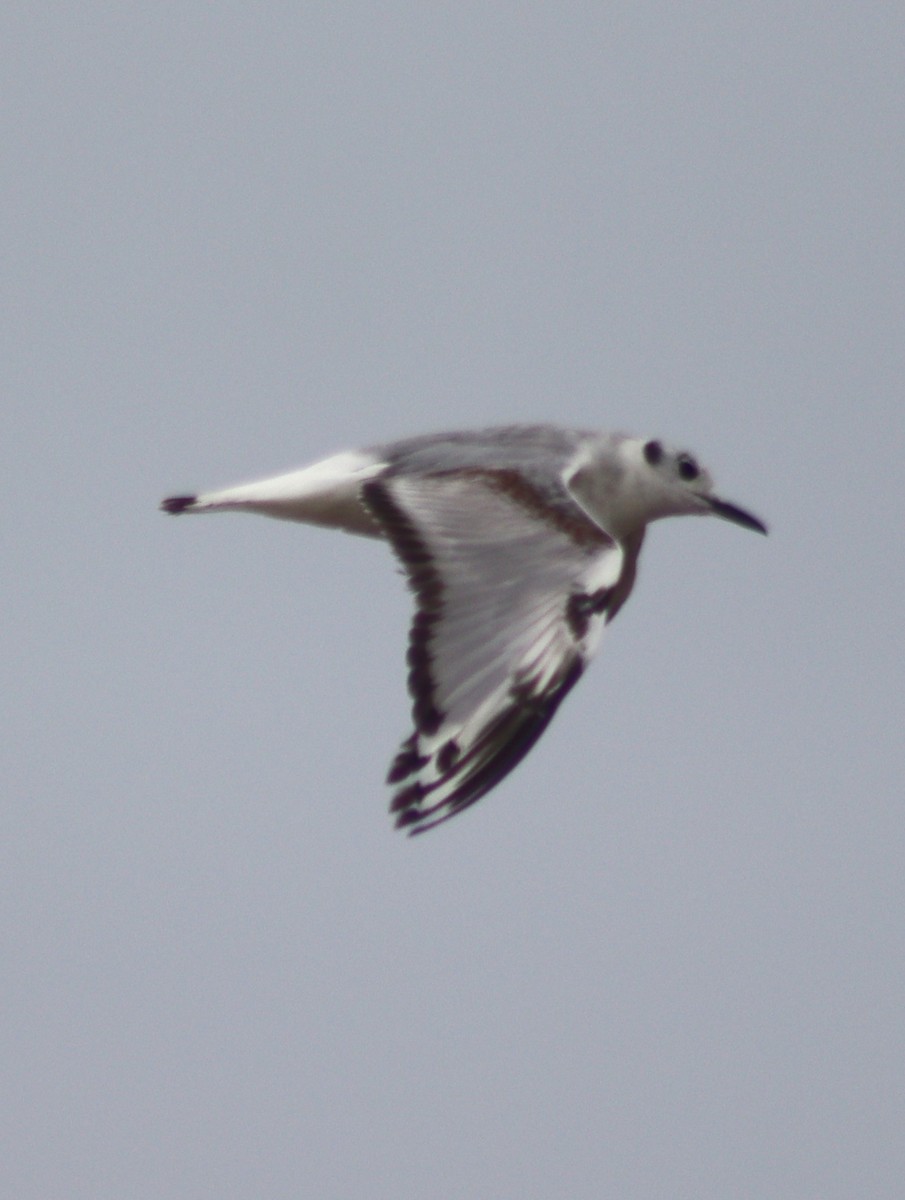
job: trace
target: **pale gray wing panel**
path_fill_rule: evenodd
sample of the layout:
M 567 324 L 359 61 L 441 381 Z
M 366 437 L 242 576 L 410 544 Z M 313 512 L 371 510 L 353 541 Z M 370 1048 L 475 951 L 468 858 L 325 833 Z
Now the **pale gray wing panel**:
M 516 472 L 473 469 L 380 479 L 366 484 L 363 499 L 381 525 L 406 569 L 416 602 L 408 655 L 415 730 L 394 764 L 390 780 L 401 785 L 394 805 L 403 824 L 429 817 L 432 825 L 479 797 L 526 753 L 593 651 L 623 563 L 619 545 L 559 496 L 554 503 Z
M 416 700 L 427 691 L 434 709 L 454 721 L 463 720 L 488 696 L 517 676 L 543 676 L 551 663 L 576 650 L 576 638 L 565 616 L 570 595 L 585 590 L 588 573 L 600 576 L 597 587 L 614 585 L 618 578 L 622 555 L 615 543 L 576 511 L 574 517 L 547 508 L 542 497 L 510 472 L 469 470 L 388 479 L 369 485 L 370 504 L 407 569 L 418 607 L 411 642 L 412 687 Z M 390 504 L 373 503 L 379 490 Z

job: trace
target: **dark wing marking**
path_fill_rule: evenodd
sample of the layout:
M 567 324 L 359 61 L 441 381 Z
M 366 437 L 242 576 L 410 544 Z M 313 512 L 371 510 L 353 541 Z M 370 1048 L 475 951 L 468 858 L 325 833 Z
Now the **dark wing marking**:
M 387 476 L 363 485 L 363 500 L 382 527 L 404 567 L 417 603 L 410 634 L 408 660 L 415 732 L 402 744 L 387 778 L 397 789 L 391 806 L 399 824 L 420 833 L 483 797 L 524 757 L 542 733 L 592 655 L 622 572 L 623 554 L 618 544 L 571 503 L 564 489 L 545 495 L 513 470 L 468 469 L 413 476 Z

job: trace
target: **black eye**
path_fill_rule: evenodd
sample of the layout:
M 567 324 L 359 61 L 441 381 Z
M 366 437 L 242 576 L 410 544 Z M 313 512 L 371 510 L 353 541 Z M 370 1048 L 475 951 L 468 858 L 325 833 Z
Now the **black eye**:
M 678 473 L 683 480 L 690 481 L 698 478 L 700 473 L 698 465 L 690 455 L 683 454 L 678 457 L 677 461 Z
M 644 456 L 649 465 L 655 466 L 660 463 L 663 457 L 663 448 L 660 442 L 655 440 L 651 440 L 644 445 L 643 450 Z

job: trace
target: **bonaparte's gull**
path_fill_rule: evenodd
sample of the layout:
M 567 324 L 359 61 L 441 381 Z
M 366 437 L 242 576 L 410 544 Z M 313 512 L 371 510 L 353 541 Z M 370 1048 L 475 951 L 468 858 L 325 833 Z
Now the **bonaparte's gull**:
M 692 455 L 655 440 L 553 427 L 517 426 L 417 437 L 359 451 L 340 453 L 301 470 L 218 491 L 168 497 L 160 507 L 172 514 L 238 509 L 388 540 L 405 570 L 416 604 L 407 657 L 415 729 L 401 746 L 388 774 L 396 823 L 418 833 L 433 827 L 478 800 L 504 778 L 531 749 L 595 652 L 603 626 L 612 620 L 631 592 L 647 523 L 674 515 L 715 515 L 764 534 L 767 527 L 750 513 L 713 495 L 711 478 Z

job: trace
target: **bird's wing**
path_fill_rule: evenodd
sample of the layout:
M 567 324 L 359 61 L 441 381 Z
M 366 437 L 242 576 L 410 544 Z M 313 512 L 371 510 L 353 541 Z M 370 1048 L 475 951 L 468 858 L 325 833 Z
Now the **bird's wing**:
M 572 503 L 565 488 L 546 493 L 516 470 L 471 468 L 416 475 L 389 475 L 363 484 L 362 500 L 382 527 L 404 567 L 417 604 L 408 648 L 409 688 L 413 698 L 414 732 L 402 745 L 387 778 L 396 788 L 391 807 L 399 824 L 417 833 L 434 826 L 479 799 L 517 765 L 541 734 L 595 650 L 622 576 L 624 557 L 621 546 Z

